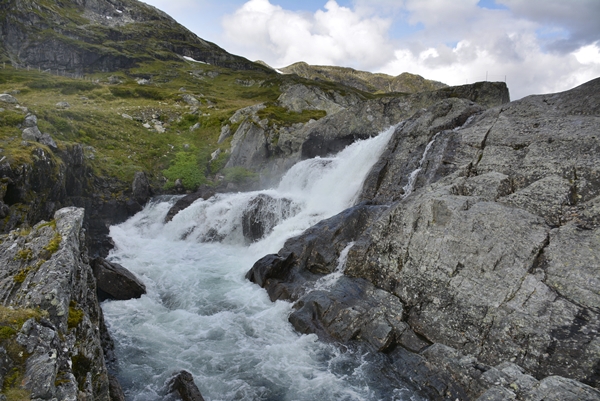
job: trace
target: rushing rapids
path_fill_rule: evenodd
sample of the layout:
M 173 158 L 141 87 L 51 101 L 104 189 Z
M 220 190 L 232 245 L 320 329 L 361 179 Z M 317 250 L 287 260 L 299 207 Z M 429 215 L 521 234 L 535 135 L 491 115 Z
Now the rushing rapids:
M 331 216 L 352 205 L 369 170 L 381 154 L 394 130 L 394 126 L 378 136 L 351 145 L 334 157 L 310 159 L 297 164 L 283 178 L 277 188 L 258 192 L 218 195 L 208 200 L 200 200 L 181 212 L 168 224 L 163 219 L 175 199 L 157 198 L 141 212 L 123 224 L 110 228 L 116 246 L 109 258 L 136 273 L 147 284 L 148 294 L 136 300 L 104 302 L 103 308 L 110 331 L 115 341 L 118 360 L 117 373 L 129 400 L 163 400 L 166 392 L 165 384 L 174 371 L 185 369 L 190 371 L 206 400 L 342 400 L 417 399 L 412 391 L 377 379 L 377 356 L 364 351 L 344 349 L 319 342 L 315 335 L 297 335 L 287 320 L 292 305 L 286 302 L 271 302 L 264 290 L 246 280 L 244 276 L 255 260 L 268 253 L 277 252 L 286 239 L 298 234 L 320 220 Z M 269 222 L 262 222 L 263 237 L 250 244 L 244 230 L 244 213 L 255 205 L 257 197 L 267 202 L 251 219 L 268 218 Z M 344 262 L 340 257 L 340 270 Z

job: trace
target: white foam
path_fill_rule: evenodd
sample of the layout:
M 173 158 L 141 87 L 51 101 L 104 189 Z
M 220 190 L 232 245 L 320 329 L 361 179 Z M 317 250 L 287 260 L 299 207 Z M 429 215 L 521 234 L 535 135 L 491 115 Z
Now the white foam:
M 291 169 L 277 188 L 259 192 L 218 195 L 208 200 L 199 200 L 165 224 L 163 219 L 176 199 L 159 198 L 147 205 L 144 210 L 122 224 L 111 227 L 110 233 L 116 245 L 109 258 L 131 270 L 145 282 L 148 293 L 137 300 L 103 302 L 106 321 L 114 339 L 119 362 L 119 377 L 130 400 L 160 400 L 165 398 L 165 382 L 175 370 L 188 369 L 207 400 L 375 400 L 373 391 L 365 378 L 362 360 L 329 344 L 319 342 L 315 335 L 298 335 L 287 321 L 292 305 L 286 301 L 271 302 L 264 290 L 243 277 L 259 257 L 278 251 L 286 239 L 301 232 L 320 220 L 336 214 L 354 203 L 367 173 L 383 151 L 393 132 L 392 128 L 377 137 L 353 144 L 334 157 L 303 161 Z M 268 236 L 250 246 L 245 246 L 240 227 L 243 208 L 259 194 L 278 199 L 290 199 L 298 209 L 296 214 L 281 221 Z M 339 258 L 337 271 L 331 278 L 342 276 L 350 243 Z M 203 242 L 209 232 L 222 238 L 222 242 Z

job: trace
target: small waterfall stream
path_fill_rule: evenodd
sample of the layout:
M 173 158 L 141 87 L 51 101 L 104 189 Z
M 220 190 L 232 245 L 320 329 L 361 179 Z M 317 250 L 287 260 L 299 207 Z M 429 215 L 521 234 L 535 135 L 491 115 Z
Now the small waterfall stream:
M 286 240 L 321 220 L 338 213 L 354 203 L 367 173 L 380 156 L 396 127 L 392 127 L 376 137 L 352 144 L 334 157 L 313 159 L 300 162 L 285 175 L 277 188 L 266 191 L 218 195 L 208 200 L 199 200 L 165 224 L 164 217 L 175 200 L 171 198 L 156 198 L 142 211 L 124 223 L 110 228 L 116 246 L 108 258 L 131 270 L 145 282 L 149 293 L 141 298 L 127 301 L 107 301 L 102 305 L 109 330 L 114 339 L 118 361 L 118 377 L 124 387 L 127 400 L 144 401 L 171 399 L 166 393 L 165 383 L 174 372 L 183 369 L 190 371 L 206 400 L 399 400 L 420 399 L 407 389 L 374 377 L 377 371 L 377 356 L 320 342 L 315 335 L 298 335 L 287 320 L 292 305 L 286 301 L 271 302 L 264 290 L 246 280 L 244 276 L 256 260 L 268 253 L 277 252 Z M 265 232 L 262 238 L 248 241 L 245 212 L 257 209 L 252 223 Z M 342 254 L 339 263 L 339 276 L 345 262 Z M 270 220 L 261 226 L 260 218 Z

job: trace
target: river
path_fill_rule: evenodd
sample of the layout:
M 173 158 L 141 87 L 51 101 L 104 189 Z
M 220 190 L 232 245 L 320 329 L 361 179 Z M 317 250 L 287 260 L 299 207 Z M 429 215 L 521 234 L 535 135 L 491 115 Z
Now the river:
M 288 238 L 299 234 L 308 227 L 353 205 L 369 170 L 378 159 L 394 131 L 393 126 L 376 137 L 354 143 L 335 156 L 302 161 L 290 169 L 276 188 L 257 192 L 220 194 L 208 200 L 200 200 L 176 215 L 172 221 L 165 224 L 163 219 L 176 198 L 160 197 L 150 202 L 145 209 L 122 224 L 111 227 L 110 234 L 116 246 L 107 259 L 124 266 L 133 272 L 146 284 L 148 292 L 139 299 L 124 301 L 105 301 L 102 306 L 118 359 L 116 370 L 128 400 L 145 401 L 170 399 L 166 394 L 166 383 L 173 373 L 182 369 L 190 371 L 206 400 L 421 400 L 414 392 L 403 386 L 383 380 L 378 361 L 383 358 L 359 347 L 347 347 L 319 342 L 315 335 L 298 335 L 287 320 L 292 304 L 283 301 L 271 302 L 263 289 L 243 278 L 255 261 L 267 254 L 277 252 Z M 261 194 L 270 200 L 269 215 L 272 232 L 251 245 L 244 237 L 241 223 L 244 210 Z

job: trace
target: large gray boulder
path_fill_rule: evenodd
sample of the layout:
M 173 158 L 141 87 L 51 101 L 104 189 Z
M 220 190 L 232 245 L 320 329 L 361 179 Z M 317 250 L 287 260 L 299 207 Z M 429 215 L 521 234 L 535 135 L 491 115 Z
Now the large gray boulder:
M 98 293 L 100 301 L 108 299 L 125 300 L 139 298 L 146 293 L 146 286 L 134 274 L 119 264 L 109 262 L 100 257 L 95 259 L 92 264 L 94 276 L 97 283 Z
M 13 96 L 5 93 L 1 94 L 0 95 L 0 102 L 8 103 L 11 104 L 15 104 L 17 103 L 17 99 Z

